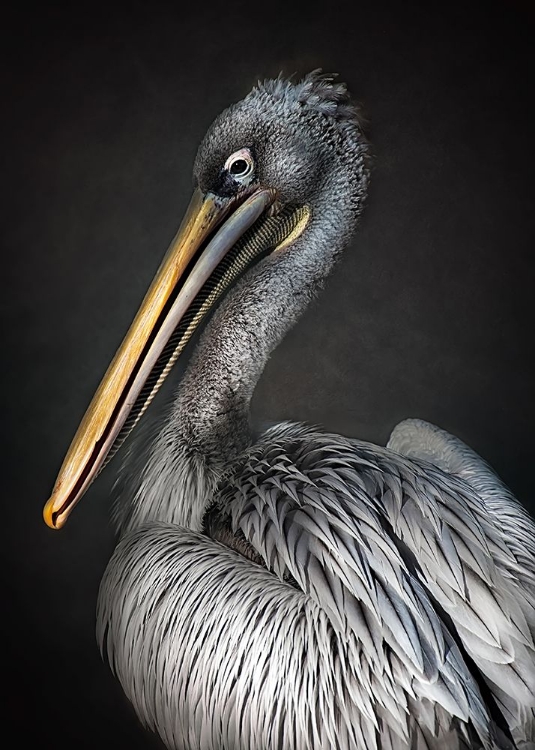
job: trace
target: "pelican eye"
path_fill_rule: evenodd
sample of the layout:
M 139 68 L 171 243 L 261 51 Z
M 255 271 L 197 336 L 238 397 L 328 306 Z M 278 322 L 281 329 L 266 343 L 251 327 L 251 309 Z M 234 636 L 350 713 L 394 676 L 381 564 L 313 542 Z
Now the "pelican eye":
M 253 175 L 254 169 L 254 161 L 249 149 L 244 148 L 230 156 L 225 163 L 225 168 L 230 175 L 236 180 L 241 181 L 245 180 Z
M 229 170 L 233 175 L 238 176 L 242 176 L 246 174 L 250 167 L 246 160 L 242 159 L 236 159 L 231 165 Z

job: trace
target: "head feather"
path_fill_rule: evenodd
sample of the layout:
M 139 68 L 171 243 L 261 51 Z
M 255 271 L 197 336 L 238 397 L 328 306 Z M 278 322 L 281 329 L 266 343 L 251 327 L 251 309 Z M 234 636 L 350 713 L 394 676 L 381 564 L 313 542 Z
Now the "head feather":
M 305 75 L 302 80 L 295 82 L 291 78 L 284 78 L 281 73 L 276 79 L 269 79 L 259 83 L 253 93 L 266 94 L 280 101 L 285 100 L 290 103 L 294 103 L 305 109 L 356 125 L 361 131 L 364 123 L 361 109 L 352 100 L 344 82 L 336 82 L 337 74 L 323 73 L 321 69 L 316 69 Z

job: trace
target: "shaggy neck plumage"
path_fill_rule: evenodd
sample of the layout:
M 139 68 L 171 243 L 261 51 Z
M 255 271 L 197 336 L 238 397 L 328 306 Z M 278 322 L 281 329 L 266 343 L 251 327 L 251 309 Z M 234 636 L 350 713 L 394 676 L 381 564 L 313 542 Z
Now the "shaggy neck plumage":
M 273 253 L 251 270 L 228 295 L 204 331 L 181 384 L 169 418 L 152 443 L 135 493 L 127 495 L 128 505 L 119 503 L 117 517 L 118 528 L 124 531 L 147 521 L 162 520 L 200 530 L 204 512 L 210 501 L 217 483 L 231 461 L 250 444 L 249 409 L 251 397 L 269 356 L 321 287 L 332 266 L 354 231 L 365 193 L 367 175 L 365 169 L 358 170 L 341 162 L 338 168 L 331 169 L 311 204 L 312 213 L 309 225 L 295 243 L 282 251 Z
M 303 312 L 322 284 L 350 233 L 351 215 L 349 210 L 338 225 L 326 221 L 326 211 L 320 205 L 315 211 L 310 226 L 293 246 L 274 255 L 248 274 L 216 313 L 201 339 L 179 390 L 173 413 L 176 430 L 191 447 L 195 446 L 211 464 L 224 464 L 250 443 L 249 406 L 256 385 L 272 352 Z

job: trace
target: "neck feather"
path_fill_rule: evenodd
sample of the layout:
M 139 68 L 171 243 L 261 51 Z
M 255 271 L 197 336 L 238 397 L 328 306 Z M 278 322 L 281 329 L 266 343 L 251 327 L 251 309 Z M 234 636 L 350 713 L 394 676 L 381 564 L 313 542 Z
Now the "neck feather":
M 179 390 L 172 417 L 176 430 L 190 446 L 196 446 L 212 465 L 225 464 L 250 443 L 249 406 L 256 385 L 271 354 L 287 332 L 296 322 L 322 286 L 336 259 L 354 231 L 360 205 L 352 197 L 345 184 L 346 201 L 339 197 L 333 206 L 331 200 L 318 200 L 313 210 L 310 224 L 295 244 L 278 253 L 274 253 L 250 271 L 227 297 L 207 327 L 198 345 Z M 323 190 L 325 195 L 344 195 L 344 190 L 330 185 Z
M 134 493 L 123 493 L 130 498 L 128 504 L 118 503 L 117 524 L 124 531 L 149 520 L 164 520 L 197 529 L 201 527 L 203 515 L 219 477 L 232 460 L 250 444 L 249 407 L 253 392 L 270 355 L 289 329 L 295 324 L 319 289 L 354 230 L 361 207 L 360 192 L 340 179 L 339 184 L 328 183 L 313 205 L 310 223 L 299 239 L 287 249 L 274 253 L 248 272 L 222 303 L 202 335 L 181 384 L 169 418 L 145 453 L 145 466 Z M 123 471 L 125 475 L 132 472 L 128 459 Z

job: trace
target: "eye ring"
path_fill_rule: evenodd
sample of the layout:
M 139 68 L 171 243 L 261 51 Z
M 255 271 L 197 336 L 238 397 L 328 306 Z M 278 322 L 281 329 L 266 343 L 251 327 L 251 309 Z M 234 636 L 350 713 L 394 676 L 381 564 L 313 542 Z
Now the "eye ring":
M 231 155 L 225 163 L 225 170 L 232 176 L 234 180 L 243 181 L 252 176 L 255 167 L 254 160 L 249 149 L 243 148 Z
M 231 164 L 229 170 L 232 175 L 237 177 L 246 175 L 250 169 L 250 164 L 246 160 L 242 159 L 235 159 Z

